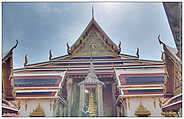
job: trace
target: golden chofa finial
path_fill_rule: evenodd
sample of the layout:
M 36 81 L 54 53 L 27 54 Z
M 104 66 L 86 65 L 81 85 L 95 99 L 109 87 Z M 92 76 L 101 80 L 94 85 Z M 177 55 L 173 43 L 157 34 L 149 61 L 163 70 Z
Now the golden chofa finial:
M 25 55 L 25 58 L 24 67 L 27 66 L 28 60 L 27 59 L 27 55 Z
M 53 59 L 52 58 L 52 52 L 50 48 L 49 53 L 49 60 Z
M 136 56 L 139 58 L 139 48 L 137 48 Z

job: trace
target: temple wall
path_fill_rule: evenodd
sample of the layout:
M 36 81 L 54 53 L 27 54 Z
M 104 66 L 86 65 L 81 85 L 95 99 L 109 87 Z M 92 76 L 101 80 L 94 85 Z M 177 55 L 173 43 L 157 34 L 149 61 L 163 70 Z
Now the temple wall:
M 103 99 L 104 105 L 103 103 L 104 109 L 104 116 L 112 116 L 113 110 L 112 94 L 112 87 L 109 85 L 108 85 L 104 87 L 103 90 Z
M 149 110 L 151 114 L 150 116 L 152 117 L 157 116 L 157 117 L 162 116 L 161 113 L 162 111 L 159 105 L 159 100 L 157 96 L 155 101 L 156 103 L 156 107 L 154 107 L 154 98 L 150 97 L 151 98 L 146 97 L 144 98 L 129 98 L 130 108 L 128 107 L 126 111 L 126 116 L 130 117 L 135 116 L 135 112 L 139 106 L 141 100 L 143 105 L 147 110 Z
M 26 100 L 21 100 L 21 105 L 19 113 L 21 116 L 29 117 L 30 115 L 33 111 L 34 110 L 36 109 L 39 103 L 40 103 L 41 106 L 44 112 L 45 116 L 53 116 L 53 105 L 51 107 L 50 102 L 50 100 L 28 100 L 24 101 Z M 27 110 L 26 107 L 26 102 L 27 104 Z M 53 100 L 52 103 L 53 104 Z
M 79 106 L 80 92 L 80 88 L 77 84 L 79 83 L 75 81 L 74 80 L 73 89 L 72 87 L 73 97 L 73 101 L 71 109 L 71 116 L 78 116 L 79 112 Z

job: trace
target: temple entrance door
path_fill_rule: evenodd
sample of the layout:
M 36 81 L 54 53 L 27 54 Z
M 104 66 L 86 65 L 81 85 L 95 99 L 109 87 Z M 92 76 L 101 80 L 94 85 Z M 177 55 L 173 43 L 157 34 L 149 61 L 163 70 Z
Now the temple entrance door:
M 103 88 L 103 95 L 104 109 L 104 116 L 113 116 L 113 106 L 112 91 L 112 84 L 105 84 L 105 86 Z

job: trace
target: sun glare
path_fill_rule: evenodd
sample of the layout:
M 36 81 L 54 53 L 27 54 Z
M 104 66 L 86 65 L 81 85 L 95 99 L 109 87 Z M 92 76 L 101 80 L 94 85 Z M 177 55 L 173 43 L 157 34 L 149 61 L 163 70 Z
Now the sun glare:
M 112 14 L 113 13 L 114 15 L 114 12 L 118 11 L 120 3 L 111 3 L 110 2 L 106 3 L 100 4 L 100 7 L 104 9 L 104 11 L 108 14 Z

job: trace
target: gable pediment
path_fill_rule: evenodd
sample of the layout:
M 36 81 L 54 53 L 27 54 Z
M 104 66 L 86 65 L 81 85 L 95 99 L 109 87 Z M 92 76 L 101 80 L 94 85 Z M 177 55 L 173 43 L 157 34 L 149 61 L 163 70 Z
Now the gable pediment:
M 111 41 L 110 39 L 100 27 L 96 22 L 94 19 L 92 19 L 82 34 L 79 38 L 70 49 L 70 52 L 72 56 L 90 56 L 92 51 L 92 55 L 94 56 L 111 55 L 118 55 L 120 51 L 116 44 Z M 91 45 L 93 45 L 93 47 L 91 50 Z

